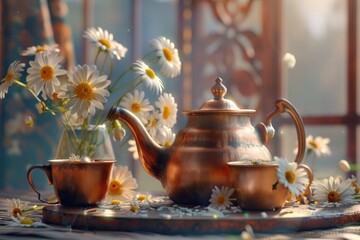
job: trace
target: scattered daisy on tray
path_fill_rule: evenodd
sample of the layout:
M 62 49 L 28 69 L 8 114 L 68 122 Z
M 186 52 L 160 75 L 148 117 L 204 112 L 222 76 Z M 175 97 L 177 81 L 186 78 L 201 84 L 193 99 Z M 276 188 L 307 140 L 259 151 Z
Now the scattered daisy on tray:
M 313 194 L 312 198 L 320 203 L 338 203 L 342 204 L 353 203 L 355 202 L 355 189 L 352 183 L 351 178 L 343 181 L 339 178 L 335 178 L 331 176 L 325 179 L 316 181 L 312 184 Z
M 212 193 L 211 197 L 209 201 L 210 203 L 209 207 L 211 207 L 218 210 L 224 210 L 228 208 L 233 204 L 230 199 L 230 198 L 234 191 L 234 188 L 231 188 L 222 186 L 220 190 L 216 185 L 214 189 L 212 189 Z
M 11 199 L 7 199 L 8 206 L 7 209 L 8 214 L 10 217 L 14 217 L 23 216 L 23 215 L 25 212 L 24 210 L 28 208 L 29 207 L 29 203 L 24 201 L 19 200 L 21 199 L 16 199 L 15 198 Z
M 106 199 L 107 201 L 118 200 L 122 201 L 129 200 L 130 200 L 137 195 L 136 191 L 135 191 L 138 187 L 137 181 L 133 177 L 131 173 L 126 166 L 114 166 L 108 190 Z

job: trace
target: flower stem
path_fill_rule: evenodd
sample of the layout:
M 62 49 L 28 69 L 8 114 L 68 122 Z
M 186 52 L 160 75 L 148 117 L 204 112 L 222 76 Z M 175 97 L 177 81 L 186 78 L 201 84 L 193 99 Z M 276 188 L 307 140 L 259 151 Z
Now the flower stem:
M 102 65 L 100 72 L 100 73 L 102 76 L 104 71 L 105 65 L 106 61 L 107 62 L 109 54 L 110 53 L 106 52 L 105 58 Z
M 111 79 L 112 75 L 113 67 L 113 62 L 111 61 L 110 60 L 109 73 L 108 79 Z
M 29 86 L 25 84 L 18 80 L 15 80 L 14 83 L 28 90 L 34 97 L 39 103 L 44 104 L 44 106 L 52 115 L 56 115 L 53 109 L 52 111 L 45 103 L 45 102 L 40 99 L 30 87 L 29 89 Z
M 97 61 L 101 51 L 101 47 L 100 49 L 99 47 L 95 58 L 94 64 L 97 65 Z
M 112 85 L 109 89 L 110 94 L 111 93 L 116 91 L 121 88 L 116 88 L 116 90 L 114 90 L 114 89 L 119 82 L 126 74 L 132 70 L 133 70 L 133 66 L 132 65 L 130 66 L 125 70 L 115 79 L 113 84 Z
M 134 85 L 123 94 L 120 96 L 116 102 L 113 107 L 117 107 L 121 101 L 124 96 L 129 92 L 136 88 L 138 86 L 144 81 L 142 80 L 140 81 L 136 84 Z
M 145 59 L 152 55 L 154 53 L 156 53 L 157 49 L 155 49 L 149 52 L 143 56 L 143 59 Z

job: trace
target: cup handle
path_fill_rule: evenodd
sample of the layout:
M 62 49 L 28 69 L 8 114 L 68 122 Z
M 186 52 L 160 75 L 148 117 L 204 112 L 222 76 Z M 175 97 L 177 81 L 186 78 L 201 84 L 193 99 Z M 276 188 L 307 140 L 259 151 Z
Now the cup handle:
M 303 168 L 307 173 L 309 179 L 309 183 L 305 191 L 302 195 L 309 196 L 311 197 L 310 191 L 310 187 L 312 183 L 314 178 L 311 168 L 306 165 L 302 164 L 298 164 L 298 168 Z
M 39 169 L 45 172 L 48 182 L 51 186 L 53 183 L 51 171 L 51 166 L 49 165 L 36 165 L 31 167 L 30 167 L 27 172 L 27 179 L 29 183 L 32 188 L 38 195 L 38 200 L 39 200 L 44 203 L 53 204 L 59 203 L 57 202 L 49 202 L 45 200 L 41 199 L 41 195 L 39 191 L 36 187 L 34 183 L 32 178 L 31 173 L 34 169 Z
M 275 136 L 275 130 L 272 125 L 272 119 L 276 116 L 282 113 L 286 112 L 290 115 L 292 119 L 295 124 L 297 132 L 298 147 L 298 151 L 294 161 L 299 164 L 300 164 L 304 156 L 306 147 L 305 136 L 305 132 L 303 122 L 300 116 L 297 111 L 290 102 L 284 99 L 280 99 L 276 101 L 276 109 L 267 116 L 264 123 L 259 123 L 256 127 L 264 144 Z

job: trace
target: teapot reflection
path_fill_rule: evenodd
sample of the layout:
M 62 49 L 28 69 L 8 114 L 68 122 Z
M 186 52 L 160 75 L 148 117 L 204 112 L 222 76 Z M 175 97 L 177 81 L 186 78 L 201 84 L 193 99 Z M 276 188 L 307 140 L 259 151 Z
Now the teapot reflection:
M 183 111 L 188 118 L 186 126 L 179 131 L 172 146 L 168 147 L 161 147 L 152 139 L 139 119 L 128 110 L 121 108 L 112 108 L 106 117 L 110 120 L 120 120 L 127 124 L 135 138 L 141 163 L 147 172 L 159 180 L 171 199 L 178 204 L 193 205 L 208 205 L 212 189 L 216 186 L 232 186 L 228 162 L 255 159 L 260 159 L 264 161 L 272 161 L 272 156 L 264 144 L 274 137 L 275 131 L 272 125 L 272 119 L 279 114 L 286 112 L 291 116 L 297 129 L 298 151 L 294 162 L 301 163 L 305 149 L 305 135 L 302 120 L 294 107 L 285 99 L 276 100 L 275 110 L 267 116 L 264 123 L 259 123 L 255 128 L 251 123 L 250 116 L 256 111 L 252 109 L 239 109 L 233 101 L 224 98 L 227 90 L 218 77 L 215 84 L 211 89 L 214 98 L 204 103 L 199 110 L 193 110 Z

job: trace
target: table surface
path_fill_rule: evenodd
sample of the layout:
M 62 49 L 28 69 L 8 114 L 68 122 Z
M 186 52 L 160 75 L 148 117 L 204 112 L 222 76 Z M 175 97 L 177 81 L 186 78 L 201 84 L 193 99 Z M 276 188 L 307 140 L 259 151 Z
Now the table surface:
M 15 224 L 13 220 L 9 217 L 7 212 L 8 198 L 18 198 L 23 201 L 27 201 L 33 204 L 42 205 L 36 198 L 36 194 L 32 192 L 12 191 L 4 191 L 0 193 L 0 239 L 37 239 L 41 238 L 48 239 L 117 239 L 160 239 L 219 239 L 240 239 L 240 234 L 206 234 L 206 233 L 198 235 L 164 235 L 155 233 L 115 231 L 87 230 L 75 229 L 68 225 L 67 226 L 63 226 L 51 224 L 45 224 L 41 227 L 36 228 L 22 227 Z M 267 232 L 255 232 L 255 237 L 263 239 L 326 239 L 360 239 L 360 222 L 356 223 L 346 224 L 339 228 L 335 228 L 307 231 L 293 231 L 285 233 Z M 30 214 L 31 217 L 41 220 L 43 220 L 42 211 L 35 211 Z

